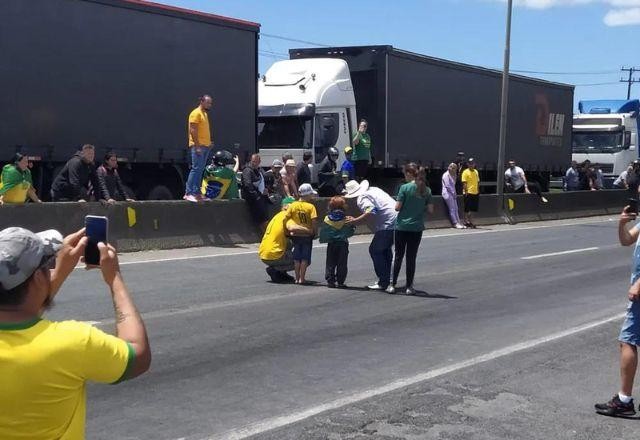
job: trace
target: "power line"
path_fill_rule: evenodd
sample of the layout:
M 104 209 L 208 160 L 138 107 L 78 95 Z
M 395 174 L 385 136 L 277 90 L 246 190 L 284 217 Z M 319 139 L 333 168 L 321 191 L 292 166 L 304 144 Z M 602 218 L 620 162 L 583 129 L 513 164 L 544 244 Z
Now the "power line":
M 597 86 L 610 85 L 619 84 L 619 82 L 603 82 L 599 83 L 594 83 L 578 84 L 574 84 L 575 87 L 582 87 Z
M 327 45 L 322 43 L 314 42 L 287 37 L 272 34 L 264 33 L 260 33 L 260 36 L 282 40 L 286 41 L 299 43 L 308 45 L 326 47 L 331 47 L 331 45 Z

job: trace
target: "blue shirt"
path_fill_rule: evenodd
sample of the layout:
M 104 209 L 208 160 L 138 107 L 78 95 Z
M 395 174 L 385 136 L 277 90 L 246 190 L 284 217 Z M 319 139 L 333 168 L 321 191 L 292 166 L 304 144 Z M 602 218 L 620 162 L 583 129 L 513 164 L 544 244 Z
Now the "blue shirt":
M 342 163 L 341 168 L 341 172 L 345 171 L 348 172 L 349 180 L 354 180 L 355 178 L 355 170 L 354 166 L 352 162 L 348 160 L 346 160 Z

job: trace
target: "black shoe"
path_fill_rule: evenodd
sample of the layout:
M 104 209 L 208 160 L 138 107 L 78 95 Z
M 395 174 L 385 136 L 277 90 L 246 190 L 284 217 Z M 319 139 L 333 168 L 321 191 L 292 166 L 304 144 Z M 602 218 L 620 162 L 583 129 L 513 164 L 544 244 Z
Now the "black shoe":
M 341 289 L 345 289 L 349 287 L 345 284 L 339 284 L 338 283 L 337 288 Z
M 281 282 L 278 271 L 274 268 L 270 266 L 267 266 L 265 270 L 271 279 L 272 282 L 277 283 Z
M 635 416 L 636 412 L 634 408 L 634 404 L 633 399 L 628 403 L 624 403 L 620 400 L 618 395 L 616 394 L 610 401 L 605 403 L 595 404 L 595 409 L 598 414 L 615 417 L 630 417 Z
M 331 282 L 330 282 L 326 285 L 330 288 L 335 288 L 337 287 L 335 283 Z

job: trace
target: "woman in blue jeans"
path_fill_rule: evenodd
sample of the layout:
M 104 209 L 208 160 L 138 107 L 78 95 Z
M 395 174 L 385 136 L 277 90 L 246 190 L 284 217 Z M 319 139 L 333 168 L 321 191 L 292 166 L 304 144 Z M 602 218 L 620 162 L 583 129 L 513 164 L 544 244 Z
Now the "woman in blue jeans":
M 392 294 L 396 293 L 396 286 L 404 257 L 406 253 L 406 295 L 416 294 L 413 286 L 416 264 L 416 259 L 424 228 L 425 207 L 430 213 L 434 212 L 431 202 L 431 191 L 426 183 L 425 170 L 414 163 L 406 165 L 404 171 L 406 183 L 400 187 L 395 208 L 398 213 L 395 230 L 395 254 L 392 284 L 386 289 L 387 293 Z

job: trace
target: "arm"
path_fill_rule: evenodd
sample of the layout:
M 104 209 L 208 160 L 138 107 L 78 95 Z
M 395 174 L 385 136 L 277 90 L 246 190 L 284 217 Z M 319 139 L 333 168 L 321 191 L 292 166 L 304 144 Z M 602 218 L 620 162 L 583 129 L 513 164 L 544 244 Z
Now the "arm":
M 115 202 L 110 195 L 106 181 L 106 171 L 101 166 L 96 172 L 96 179 L 98 186 L 95 188 L 96 194 L 99 198 L 104 200 L 108 202 Z
M 373 213 L 370 211 L 365 211 L 364 213 L 357 217 L 347 221 L 346 223 L 352 225 L 361 223 L 367 220 Z
M 528 195 L 530 192 L 528 188 L 528 182 L 526 178 L 526 176 L 524 172 L 520 173 L 520 174 L 524 182 L 524 185 L 525 191 Z
M 38 203 L 42 203 L 42 202 L 37 195 L 37 194 L 34 188 L 31 186 L 28 190 L 27 195 L 28 193 L 28 196 L 33 202 Z M 1 205 L 1 201 L 0 203 Z
M 148 370 L 151 360 L 151 353 L 144 323 L 133 302 L 120 272 L 116 250 L 110 245 L 99 243 L 100 255 L 100 265 L 105 282 L 109 286 L 112 296 L 114 307 L 116 323 L 116 336 L 132 345 L 135 352 L 135 360 L 132 368 L 126 378 L 132 378 L 140 375 Z
M 238 155 L 234 156 L 235 166 L 234 164 L 233 172 L 236 173 L 238 172 L 240 164 L 239 159 Z
M 620 244 L 623 246 L 630 246 L 636 242 L 640 233 L 640 229 L 636 226 L 629 229 L 626 225 L 630 222 L 634 220 L 636 216 L 632 214 L 628 214 L 627 211 L 628 206 L 624 208 L 624 209 L 620 216 L 618 227 L 618 233 Z
M 198 123 L 190 122 L 189 125 L 189 132 L 194 142 L 193 148 L 196 148 L 200 146 L 198 142 Z
M 357 132 L 356 132 L 355 136 L 354 136 L 352 141 L 354 145 L 358 145 L 360 142 L 360 131 L 359 131 Z
M 119 174 L 116 169 L 114 173 L 114 174 L 116 181 L 116 185 L 120 194 L 124 197 L 126 201 L 135 201 L 129 193 L 127 189 L 123 183 L 121 178 L 120 178 Z
M 242 173 L 242 181 L 243 193 L 250 196 L 252 199 L 256 200 L 259 196 L 257 191 L 253 183 L 252 178 L 251 168 L 247 166 Z
M 79 198 L 81 199 L 86 198 L 86 190 L 82 191 L 80 179 L 80 170 L 83 165 L 81 159 L 74 157 L 68 165 L 69 190 L 69 194 L 72 200 Z

